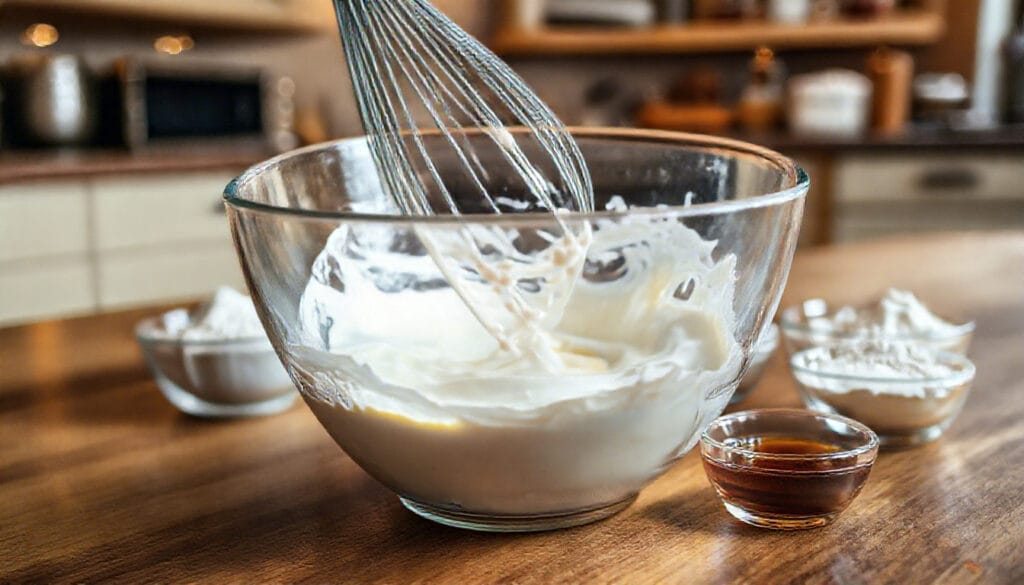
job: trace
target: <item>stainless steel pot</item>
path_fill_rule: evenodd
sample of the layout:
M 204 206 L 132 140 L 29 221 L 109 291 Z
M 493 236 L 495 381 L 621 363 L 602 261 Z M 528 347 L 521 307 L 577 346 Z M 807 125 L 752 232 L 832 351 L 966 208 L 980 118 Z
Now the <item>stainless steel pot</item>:
M 14 112 L 23 138 L 32 143 L 51 145 L 69 145 L 89 141 L 96 129 L 96 104 L 92 89 L 92 79 L 82 60 L 75 55 L 41 55 L 31 54 L 14 58 L 9 64 L 8 69 L 18 88 Z

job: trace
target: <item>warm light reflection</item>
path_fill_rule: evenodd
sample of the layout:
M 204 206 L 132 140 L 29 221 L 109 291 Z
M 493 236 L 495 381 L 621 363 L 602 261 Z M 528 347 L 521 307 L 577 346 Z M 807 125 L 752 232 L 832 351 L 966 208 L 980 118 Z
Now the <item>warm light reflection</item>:
M 22 44 L 29 46 L 42 47 L 47 47 L 56 43 L 59 39 L 59 31 L 52 25 L 44 23 L 31 24 L 22 34 L 21 39 Z
M 166 35 L 156 39 L 153 46 L 156 51 L 164 54 L 173 55 L 177 55 L 194 48 L 195 44 L 193 39 L 188 35 Z
M 45 392 L 52 390 L 58 384 L 66 370 L 68 356 L 63 352 L 64 332 L 59 322 L 55 321 L 40 322 L 28 329 L 28 345 L 31 349 L 23 366 L 30 374 L 34 383 Z
M 774 51 L 766 46 L 759 46 L 755 51 L 755 62 L 759 65 L 770 64 L 775 59 Z

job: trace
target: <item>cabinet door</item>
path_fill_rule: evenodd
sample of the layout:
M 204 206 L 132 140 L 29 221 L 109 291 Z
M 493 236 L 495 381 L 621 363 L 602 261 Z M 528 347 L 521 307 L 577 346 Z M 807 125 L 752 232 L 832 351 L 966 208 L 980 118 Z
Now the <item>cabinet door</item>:
M 84 256 L 88 247 L 88 230 L 89 222 L 86 182 L 43 182 L 21 183 L 0 186 L 0 262 L 74 254 Z
M 186 173 L 175 175 L 133 175 L 96 179 L 92 183 L 95 207 L 96 245 L 100 252 L 150 246 L 183 243 L 230 243 L 230 232 L 221 201 L 223 190 L 234 175 L 230 172 L 212 173 Z
M 1024 157 L 1019 152 L 997 151 L 981 154 L 953 151 L 946 153 L 906 153 L 862 154 L 844 156 L 837 162 L 835 201 L 836 235 L 838 241 L 851 241 L 892 235 L 940 231 L 1024 229 Z
M 949 200 L 989 201 L 994 200 L 1024 200 L 1024 156 L 1015 152 L 996 152 L 984 154 L 970 154 L 956 151 L 938 154 L 865 154 L 844 156 L 839 161 L 836 172 L 836 197 L 838 202 L 845 203 L 876 201 L 899 201 L 938 202 Z
M 32 320 L 94 311 L 96 307 L 91 266 L 85 259 L 49 259 L 44 262 L 6 264 L 0 270 L 0 325 L 11 325 Z
M 245 285 L 234 248 L 230 240 L 222 243 L 185 245 L 118 252 L 107 252 L 101 255 L 99 261 L 99 301 L 102 309 L 111 309 L 129 306 L 172 302 L 182 300 L 193 300 L 207 296 L 219 286 L 226 285 L 244 290 Z

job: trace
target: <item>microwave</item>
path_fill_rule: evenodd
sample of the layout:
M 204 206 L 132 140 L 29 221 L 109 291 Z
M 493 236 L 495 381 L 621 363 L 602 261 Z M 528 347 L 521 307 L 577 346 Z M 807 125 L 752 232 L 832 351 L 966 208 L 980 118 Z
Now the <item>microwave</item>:
M 133 59 L 123 59 L 115 64 L 113 75 L 105 81 L 102 94 L 105 142 L 123 144 L 134 150 L 146 150 L 173 147 L 209 145 L 214 146 L 246 146 L 261 147 L 269 145 L 276 131 L 291 130 L 292 84 L 280 83 L 260 70 L 235 67 L 203 68 L 192 66 L 156 65 Z

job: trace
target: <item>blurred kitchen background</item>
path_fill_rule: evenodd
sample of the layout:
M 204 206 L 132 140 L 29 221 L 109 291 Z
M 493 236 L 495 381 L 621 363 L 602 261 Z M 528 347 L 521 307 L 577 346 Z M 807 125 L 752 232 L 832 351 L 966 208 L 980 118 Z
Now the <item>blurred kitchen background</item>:
M 568 124 L 662 128 L 733 136 L 778 149 L 801 162 L 814 179 L 801 241 L 805 247 L 884 236 L 941 230 L 1024 229 L 1024 35 L 1019 0 L 435 0 L 443 10 L 513 64 Z M 242 169 L 279 151 L 360 132 L 329 0 L 0 0 L 0 325 L 201 297 L 223 283 L 243 286 L 219 198 L 224 185 Z

